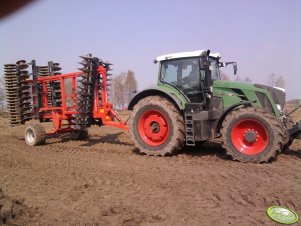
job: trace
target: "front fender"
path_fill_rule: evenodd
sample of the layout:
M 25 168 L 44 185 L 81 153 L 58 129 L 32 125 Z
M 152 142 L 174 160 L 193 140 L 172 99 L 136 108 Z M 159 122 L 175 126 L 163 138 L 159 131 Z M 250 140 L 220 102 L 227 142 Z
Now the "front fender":
M 222 115 L 219 119 L 216 127 L 216 131 L 219 133 L 223 122 L 227 115 L 235 109 L 235 108 L 243 106 L 248 107 L 248 106 L 252 106 L 252 102 L 247 101 L 243 101 L 241 102 L 240 102 L 229 107 L 224 111 Z

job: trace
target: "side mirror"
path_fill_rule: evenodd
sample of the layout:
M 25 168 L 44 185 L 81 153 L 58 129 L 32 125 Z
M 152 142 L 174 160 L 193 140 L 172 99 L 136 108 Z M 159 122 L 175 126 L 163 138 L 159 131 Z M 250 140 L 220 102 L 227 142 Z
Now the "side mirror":
M 237 73 L 237 68 L 238 70 L 237 63 L 235 62 L 219 62 L 219 67 L 225 67 L 229 65 L 230 64 L 232 64 L 233 65 L 234 75 L 238 74 Z
M 234 75 L 238 74 L 237 73 L 237 65 L 235 61 L 233 64 Z

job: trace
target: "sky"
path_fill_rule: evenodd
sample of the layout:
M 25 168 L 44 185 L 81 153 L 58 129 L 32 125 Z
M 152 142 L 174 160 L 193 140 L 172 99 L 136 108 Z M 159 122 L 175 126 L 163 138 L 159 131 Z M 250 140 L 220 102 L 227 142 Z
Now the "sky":
M 209 49 L 213 52 L 221 53 L 222 61 L 236 61 L 238 65 L 238 75 L 242 78 L 248 77 L 255 83 L 266 84 L 268 76 L 272 73 L 283 77 L 286 83 L 287 99 L 301 98 L 301 0 L 163 0 L 40 0 L 30 4 L 0 21 L 0 65 L 7 63 L 13 63 L 20 59 L 30 60 L 35 59 L 38 65 L 46 65 L 49 60 L 61 63 L 64 73 L 76 71 L 79 66 L 79 55 L 90 53 L 106 61 L 113 63 L 113 73 L 116 75 L 129 69 L 134 70 L 138 82 L 139 90 L 155 84 L 158 76 L 158 64 L 154 64 L 153 60 L 158 56 L 176 52 Z M 230 75 L 230 79 L 235 79 L 231 66 L 225 72 Z M 0 74 L 4 73 L 1 65 Z

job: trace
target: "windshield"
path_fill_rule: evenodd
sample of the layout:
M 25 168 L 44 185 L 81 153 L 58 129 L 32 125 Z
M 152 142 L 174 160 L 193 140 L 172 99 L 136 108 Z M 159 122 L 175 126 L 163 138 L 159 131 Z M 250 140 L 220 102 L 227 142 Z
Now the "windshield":
M 161 68 L 161 81 L 171 84 L 182 90 L 184 90 L 188 88 L 197 89 L 198 89 L 200 82 L 200 75 L 198 59 L 196 58 L 186 58 L 184 59 L 177 59 L 163 62 Z

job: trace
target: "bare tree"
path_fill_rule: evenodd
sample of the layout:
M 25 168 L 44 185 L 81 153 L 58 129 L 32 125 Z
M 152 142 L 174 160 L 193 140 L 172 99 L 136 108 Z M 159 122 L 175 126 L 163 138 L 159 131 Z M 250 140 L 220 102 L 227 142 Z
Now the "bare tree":
M 220 78 L 221 76 L 221 80 L 223 80 L 230 81 L 230 77 L 228 76 L 229 75 L 221 71 Z
M 121 109 L 127 106 L 129 103 L 134 94 L 133 93 L 137 88 L 137 82 L 135 77 L 135 73 L 131 70 L 127 70 L 129 71 L 127 73 L 123 72 L 113 78 L 112 85 L 112 96 L 111 100 L 114 105 L 115 108 Z
M 282 76 L 279 76 L 275 82 L 275 85 L 276 87 L 285 88 L 285 82 Z
M 253 82 L 252 81 L 249 77 L 246 77 L 244 80 L 244 82 L 249 83 Z
M 130 70 L 128 70 L 127 74 L 124 81 L 125 103 L 127 106 L 134 95 L 134 93 L 137 89 L 137 83 L 134 72 Z
M 267 84 L 271 86 L 275 86 L 275 83 L 277 79 L 277 76 L 273 73 L 271 73 L 268 78 L 267 80 Z
M 5 90 L 5 86 L 3 78 L 1 76 L 0 81 L 0 109 L 2 112 L 5 108 L 6 102 Z
M 285 88 L 285 82 L 283 77 L 282 76 L 278 76 L 273 73 L 271 74 L 270 74 L 267 80 L 267 84 L 271 86 L 276 87 Z
M 267 82 L 268 85 L 273 86 L 274 86 L 277 79 L 277 76 L 273 73 L 269 75 Z
M 241 82 L 242 80 L 238 74 L 234 81 L 237 82 Z
M 112 83 L 112 96 L 111 100 L 115 108 L 123 109 L 125 103 L 124 102 L 124 86 L 123 86 L 126 73 L 123 72 L 113 78 Z

